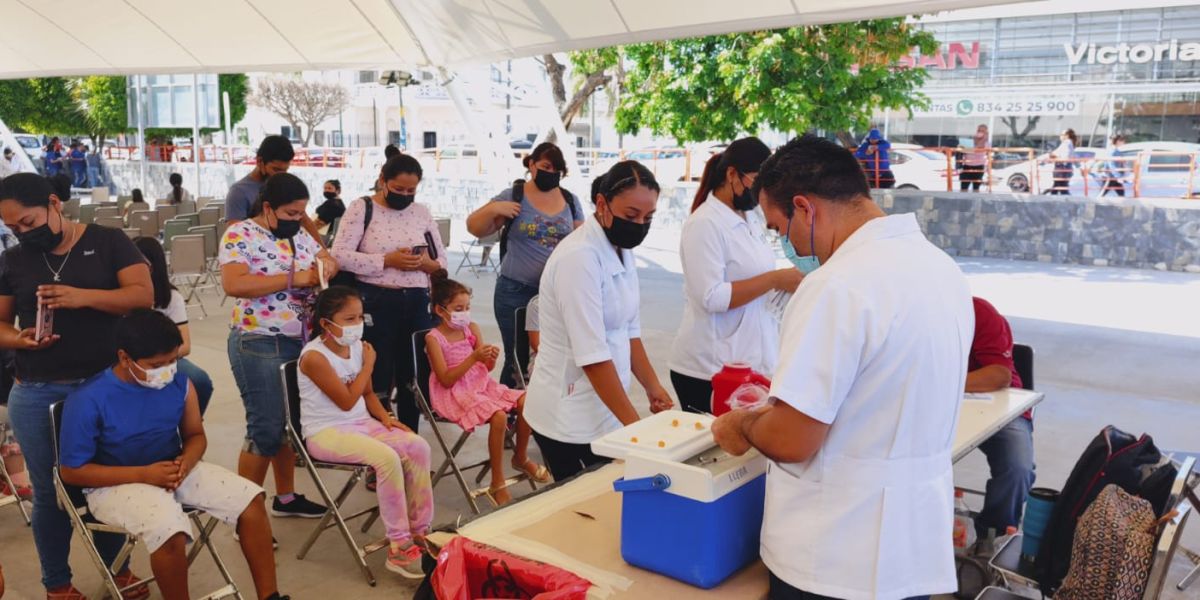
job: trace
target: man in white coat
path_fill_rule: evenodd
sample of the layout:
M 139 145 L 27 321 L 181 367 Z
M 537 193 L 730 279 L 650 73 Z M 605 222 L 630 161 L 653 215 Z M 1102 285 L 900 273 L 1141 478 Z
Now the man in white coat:
M 862 170 L 850 151 L 821 138 L 806 136 L 792 140 L 763 164 L 754 186 L 770 228 L 780 232 L 784 255 L 806 275 L 784 313 L 779 365 L 774 373 L 770 407 L 726 413 L 712 426 L 716 442 L 734 455 L 756 448 L 770 459 L 760 554 L 771 571 L 771 600 L 838 598 L 849 600 L 901 600 L 956 590 L 952 543 L 953 496 L 951 450 L 973 333 L 973 308 L 966 280 L 952 259 L 925 239 L 913 214 L 887 215 L 873 202 Z

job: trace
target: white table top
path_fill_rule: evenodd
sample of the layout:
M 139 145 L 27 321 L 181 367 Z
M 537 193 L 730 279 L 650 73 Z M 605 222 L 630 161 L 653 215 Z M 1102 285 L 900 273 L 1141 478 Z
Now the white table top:
M 956 462 L 968 454 L 1005 426 L 1044 399 L 1043 394 L 1032 391 L 1015 388 L 989 393 L 991 400 L 966 397 L 961 407 L 953 445 L 952 461 Z

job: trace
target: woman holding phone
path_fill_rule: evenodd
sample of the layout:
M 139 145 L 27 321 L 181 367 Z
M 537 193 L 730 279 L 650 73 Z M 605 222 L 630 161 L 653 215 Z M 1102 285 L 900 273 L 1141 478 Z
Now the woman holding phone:
M 153 293 L 149 268 L 139 251 L 121 230 L 73 222 L 63 217 L 63 202 L 47 179 L 29 172 L 6 177 L 0 185 L 0 218 L 18 237 L 21 244 L 4 253 L 5 268 L 0 275 L 0 347 L 16 350 L 17 381 L 8 397 L 11 425 L 24 454 L 34 491 L 33 531 L 48 599 L 66 600 L 83 597 L 71 584 L 72 575 L 68 560 L 72 531 L 67 515 L 58 508 L 52 477 L 54 455 L 48 409 L 110 366 L 115 354 L 113 331 L 118 318 L 135 308 L 151 308 Z M 114 561 L 123 539 L 111 533 L 95 535 L 102 557 Z M 122 587 L 137 580 L 126 568 L 116 579 Z M 143 585 L 126 594 L 126 598 L 145 598 L 150 590 Z
M 365 313 L 371 316 L 372 326 L 365 328 L 364 339 L 376 349 L 377 357 L 372 379 L 372 389 L 380 399 L 392 398 L 392 389 L 396 390 L 395 402 L 398 419 L 415 432 L 418 428 L 420 415 L 407 384 L 413 379 L 412 334 L 433 326 L 430 310 L 430 274 L 447 266 L 445 251 L 438 229 L 428 208 L 414 202 L 423 172 L 420 163 L 411 155 L 399 154 L 389 159 L 381 169 L 374 194 L 349 203 L 341 220 L 332 253 L 342 269 L 356 274 Z

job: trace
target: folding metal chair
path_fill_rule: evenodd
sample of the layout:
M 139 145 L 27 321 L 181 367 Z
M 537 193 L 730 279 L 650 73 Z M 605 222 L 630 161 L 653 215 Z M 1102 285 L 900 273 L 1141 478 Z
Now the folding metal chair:
M 123 594 L 131 589 L 154 581 L 154 577 L 121 588 L 116 582 L 115 577 L 137 544 L 138 539 L 123 529 L 102 523 L 90 514 L 84 494 L 80 488 L 66 485 L 60 477 L 59 454 L 62 416 L 64 403 L 60 401 L 51 405 L 50 410 L 54 456 L 53 481 L 60 508 L 66 512 L 73 528 L 78 534 L 86 550 L 102 577 L 104 588 L 96 597 L 124 598 Z M 188 566 L 192 564 L 202 549 L 207 548 L 217 568 L 225 582 L 224 586 L 205 596 L 204 600 L 230 597 L 243 598 L 223 561 L 211 541 L 211 535 L 219 520 L 210 516 L 206 524 L 201 519 L 202 511 L 193 507 L 184 506 L 184 511 L 198 532 L 188 555 Z M 111 533 L 125 536 L 126 540 L 112 564 L 106 564 L 95 544 L 94 537 L 95 533 Z
M 160 230 L 159 216 L 157 212 L 149 210 L 137 210 L 130 213 L 129 229 L 138 229 L 140 235 L 146 237 L 157 237 Z
M 171 219 L 163 223 L 162 232 L 162 236 L 164 249 L 168 252 L 172 250 L 172 240 L 176 237 L 188 234 L 188 231 L 192 225 L 187 221 L 175 220 Z
M 526 307 L 519 307 L 514 312 L 514 355 L 513 360 L 515 367 L 515 377 L 521 389 L 527 389 L 529 379 L 531 375 L 532 349 L 529 341 L 527 323 L 528 307 L 535 307 L 539 299 L 536 295 L 529 301 Z M 522 364 L 521 355 L 528 357 L 526 363 Z
M 199 215 L 195 212 L 181 212 L 170 220 L 175 221 L 184 221 L 190 224 L 188 226 L 194 227 L 199 226 Z
M 487 488 L 472 490 L 462 474 L 477 469 L 476 485 L 490 472 L 490 462 L 487 458 L 467 465 L 458 465 L 458 455 L 472 434 L 435 413 L 428 398 L 428 382 L 432 371 L 425 350 L 425 337 L 432 329 L 427 329 L 413 333 L 412 341 L 414 368 L 414 379 L 409 384 L 419 408 L 429 423 L 436 439 L 444 454 L 445 458 L 432 477 L 431 486 L 436 487 L 437 483 L 447 474 L 453 475 L 473 512 L 477 515 L 481 513 L 476 498 L 487 494 Z M 460 434 L 452 446 L 447 443 L 447 439 L 442 430 L 443 425 L 458 429 Z M 533 489 L 537 489 L 536 483 L 524 473 L 506 480 L 506 488 L 524 480 L 528 481 Z
M 455 276 L 464 266 L 476 276 L 481 272 L 499 272 L 499 265 L 492 251 L 497 247 L 501 233 L 497 232 L 488 236 L 463 243 L 464 256 L 455 272 Z M 475 263 L 471 262 L 472 252 L 476 247 L 481 250 L 479 262 Z
M 214 200 L 214 197 L 208 196 L 201 196 L 196 199 L 196 209 L 201 210 Z
M 160 214 L 161 221 L 165 222 L 173 218 L 179 214 L 179 209 L 178 205 L 166 204 L 161 201 L 156 206 L 155 210 L 157 210 Z
M 81 206 L 81 200 L 77 198 L 74 198 L 63 202 L 62 211 L 65 216 L 70 219 L 78 220 Z
M 119 215 L 107 216 L 99 216 L 98 214 L 94 220 L 94 224 L 100 226 L 115 229 L 125 229 L 125 222 Z
M 198 217 L 199 225 L 202 226 L 211 225 L 216 226 L 221 217 L 221 212 L 219 208 L 214 206 L 208 206 L 199 210 Z
M 109 201 L 109 191 L 107 187 L 92 188 L 90 199 L 90 203 L 95 204 Z
M 95 214 L 98 207 L 96 204 L 85 204 L 80 206 L 79 221 L 84 224 L 93 224 L 95 221 Z
M 186 302 L 191 306 L 192 302 L 208 275 L 208 263 L 205 253 L 205 236 L 197 234 L 190 235 L 178 235 L 173 238 L 173 248 L 170 255 L 169 262 L 170 275 L 180 286 Z M 207 318 L 207 312 L 202 300 L 197 299 L 196 304 L 201 308 L 203 315 Z
M 337 527 L 369 585 L 376 586 L 376 580 L 365 560 L 368 555 L 389 547 L 389 540 L 385 538 L 360 546 L 349 529 L 347 522 L 360 517 L 369 516 L 361 531 L 365 533 L 378 515 L 378 505 L 347 516 L 342 516 L 341 509 L 356 485 L 372 470 L 369 465 L 316 461 L 308 454 L 301 424 L 301 402 L 297 376 L 298 362 L 293 360 L 283 365 L 280 371 L 285 393 L 285 431 L 328 508 L 321 520 L 302 546 L 297 555 L 297 560 L 303 560 L 316 541 L 326 529 Z M 350 477 L 335 498 L 320 476 L 318 469 L 350 472 Z
M 121 208 L 116 206 L 105 206 L 101 205 L 96 208 L 94 212 L 94 218 L 98 223 L 100 219 L 114 217 L 120 219 L 121 215 Z
M 179 205 L 180 214 L 195 213 L 198 211 L 197 200 L 182 200 Z
M 25 501 L 22 501 L 17 492 L 17 488 L 5 466 L 2 457 L 0 457 L 0 478 L 12 495 L 0 496 L 0 508 L 11 505 L 13 505 L 17 507 L 27 525 L 31 524 L 29 509 L 25 505 Z M 0 443 L 3 442 L 6 436 L 7 425 L 0 423 Z

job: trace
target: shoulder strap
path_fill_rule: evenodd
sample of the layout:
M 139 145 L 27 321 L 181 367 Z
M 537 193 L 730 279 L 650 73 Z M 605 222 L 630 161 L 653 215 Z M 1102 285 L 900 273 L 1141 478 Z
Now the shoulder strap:
M 365 204 L 364 226 L 356 250 L 361 250 L 362 243 L 366 236 L 369 227 L 373 217 L 373 206 L 374 202 L 370 196 L 364 196 L 361 198 Z
M 502 225 L 500 234 L 499 245 L 499 252 L 501 263 L 506 253 L 508 235 L 512 220 L 511 218 Z M 515 179 L 513 183 L 512 192 L 512 201 L 520 203 L 524 198 L 524 189 L 525 179 Z
M 568 190 L 560 187 L 572 216 L 572 224 L 576 221 L 580 220 L 576 203 L 576 196 Z

